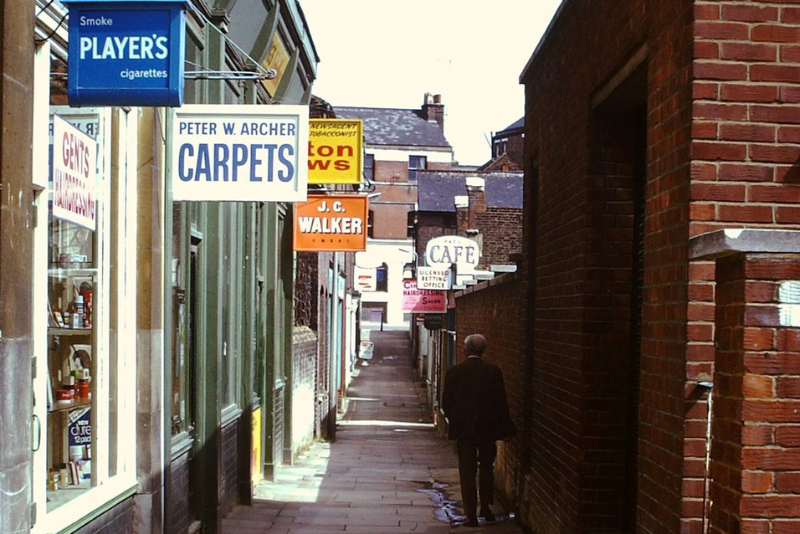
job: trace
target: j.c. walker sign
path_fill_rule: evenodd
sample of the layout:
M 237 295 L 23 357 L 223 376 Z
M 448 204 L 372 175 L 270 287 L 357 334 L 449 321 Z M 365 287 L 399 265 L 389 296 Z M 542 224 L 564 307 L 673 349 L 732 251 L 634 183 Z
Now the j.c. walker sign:
M 366 251 L 367 227 L 367 196 L 348 196 L 308 195 L 308 202 L 295 204 L 293 241 L 295 251 Z

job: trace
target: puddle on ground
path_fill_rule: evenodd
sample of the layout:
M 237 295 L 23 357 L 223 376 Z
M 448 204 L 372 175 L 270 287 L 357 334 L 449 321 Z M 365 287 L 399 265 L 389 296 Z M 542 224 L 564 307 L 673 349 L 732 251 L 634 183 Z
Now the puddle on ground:
M 457 509 L 458 502 L 448 499 L 445 489 L 450 485 L 441 483 L 435 482 L 425 483 L 423 488 L 415 491 L 427 495 L 434 505 L 434 517 L 438 520 L 453 525 L 463 523 L 465 516 L 458 514 Z
M 463 525 L 467 517 L 457 512 L 457 508 L 460 502 L 448 499 L 446 489 L 450 486 L 447 484 L 433 481 L 433 482 L 424 483 L 424 487 L 415 491 L 425 494 L 430 498 L 434 505 L 434 518 L 453 527 L 457 527 Z M 500 522 L 513 520 L 515 516 L 513 512 L 506 514 L 496 514 L 495 522 Z M 479 524 L 483 525 L 490 524 L 481 517 L 479 517 Z

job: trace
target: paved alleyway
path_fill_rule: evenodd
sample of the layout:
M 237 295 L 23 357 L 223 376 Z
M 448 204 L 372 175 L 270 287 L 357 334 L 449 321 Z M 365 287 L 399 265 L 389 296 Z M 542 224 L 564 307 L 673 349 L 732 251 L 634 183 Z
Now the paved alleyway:
M 338 427 L 336 443 L 317 443 L 295 465 L 279 468 L 276 483 L 261 483 L 256 490 L 256 504 L 252 507 L 237 507 L 224 521 L 223 534 L 319 534 L 342 532 L 367 534 L 471 532 L 483 532 L 497 534 L 521 534 L 523 530 L 505 515 L 498 503 L 493 506 L 499 521 L 472 528 L 461 526 L 463 520 L 455 452 L 449 442 L 437 435 L 425 404 L 425 391 L 415 379 L 410 360 L 408 334 L 404 331 L 371 331 L 371 340 L 375 342 L 375 357 L 364 367 L 359 361 L 358 374 L 348 392 L 348 408 Z

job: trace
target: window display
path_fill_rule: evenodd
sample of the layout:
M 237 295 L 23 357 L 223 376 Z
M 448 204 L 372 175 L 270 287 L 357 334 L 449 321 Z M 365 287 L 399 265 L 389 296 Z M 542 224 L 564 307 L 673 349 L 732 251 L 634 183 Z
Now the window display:
M 94 357 L 97 345 L 93 317 L 99 281 L 95 253 L 95 231 L 56 217 L 51 213 L 49 222 L 48 315 L 48 386 L 47 397 L 48 423 L 47 455 L 48 477 L 47 510 L 55 509 L 84 492 L 92 485 L 92 458 L 93 454 L 92 421 L 93 378 L 95 374 Z
M 50 155 L 47 188 L 38 196 L 34 262 L 35 280 L 34 398 L 35 428 L 41 430 L 34 441 L 33 494 L 36 516 L 31 531 L 35 534 L 59 532 L 86 519 L 113 499 L 135 489 L 136 313 L 136 261 L 136 217 L 127 206 L 135 206 L 135 163 L 130 167 L 111 165 L 112 120 L 125 133 L 128 114 L 107 110 L 79 109 L 51 106 L 50 111 Z

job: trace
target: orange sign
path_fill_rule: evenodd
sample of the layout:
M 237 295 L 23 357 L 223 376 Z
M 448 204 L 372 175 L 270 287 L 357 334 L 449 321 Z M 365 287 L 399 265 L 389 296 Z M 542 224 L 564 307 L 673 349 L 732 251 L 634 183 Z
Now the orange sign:
M 367 196 L 352 196 L 308 195 L 307 202 L 295 203 L 293 240 L 295 251 L 366 251 L 367 225 Z

